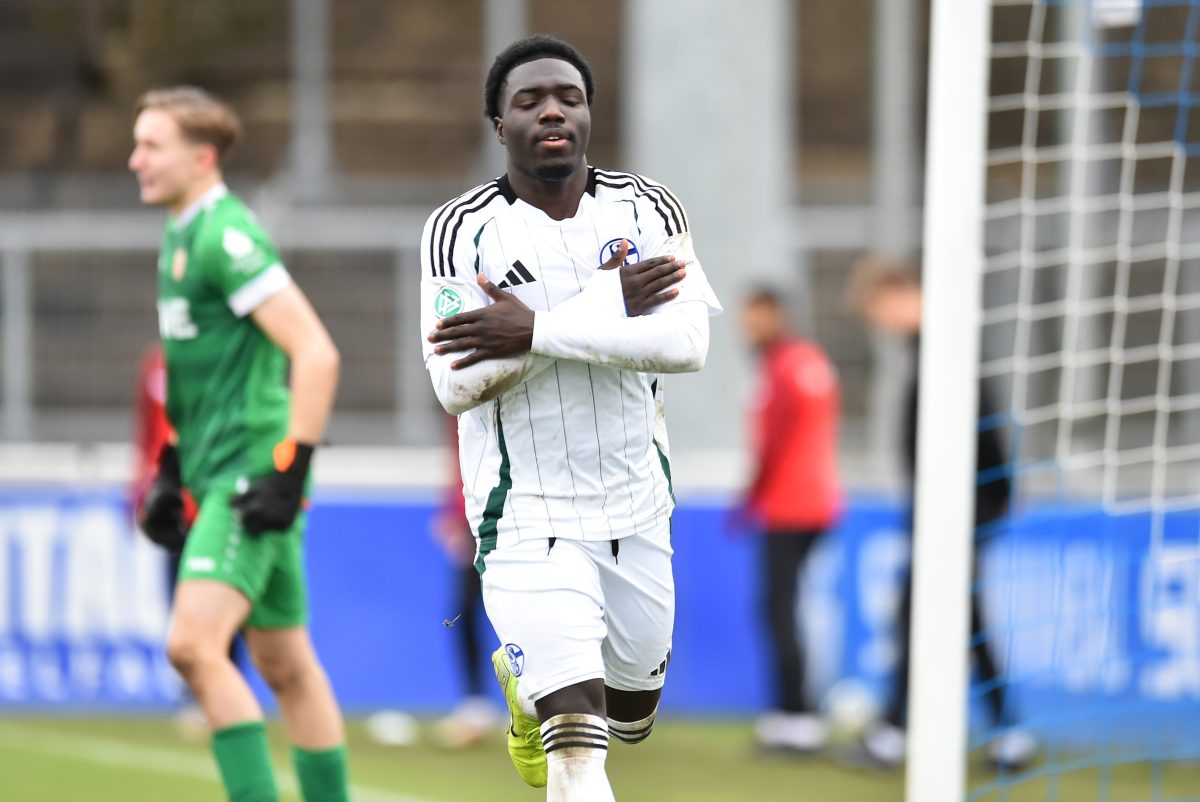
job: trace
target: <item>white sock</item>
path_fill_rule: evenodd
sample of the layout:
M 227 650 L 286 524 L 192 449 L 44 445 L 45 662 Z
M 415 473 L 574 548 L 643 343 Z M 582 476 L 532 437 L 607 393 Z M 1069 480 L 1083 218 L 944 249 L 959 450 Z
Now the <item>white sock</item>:
M 522 684 L 518 682 L 516 692 L 517 700 L 522 712 L 536 721 L 539 719 L 536 707 L 535 702 L 528 697 L 523 691 Z
M 546 753 L 548 773 L 547 802 L 614 802 L 614 797 L 605 772 L 605 764 L 608 742 L 608 730 L 603 718 L 585 714 L 562 714 L 550 718 L 541 724 L 541 734 Z
M 627 744 L 637 744 L 645 740 L 650 734 L 656 718 L 657 710 L 657 705 L 655 709 L 647 718 L 633 722 L 623 722 L 608 718 L 608 726 L 611 736 Z

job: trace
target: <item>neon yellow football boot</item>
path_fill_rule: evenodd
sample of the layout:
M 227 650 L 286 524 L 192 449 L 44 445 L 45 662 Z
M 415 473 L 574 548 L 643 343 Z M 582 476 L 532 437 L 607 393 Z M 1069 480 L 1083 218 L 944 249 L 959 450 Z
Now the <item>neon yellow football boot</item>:
M 510 757 L 517 771 L 528 785 L 538 789 L 547 786 L 547 763 L 538 720 L 522 711 L 517 694 L 517 677 L 512 673 L 510 661 L 503 646 L 492 653 L 492 661 L 497 679 L 503 691 L 511 716 L 507 740 Z

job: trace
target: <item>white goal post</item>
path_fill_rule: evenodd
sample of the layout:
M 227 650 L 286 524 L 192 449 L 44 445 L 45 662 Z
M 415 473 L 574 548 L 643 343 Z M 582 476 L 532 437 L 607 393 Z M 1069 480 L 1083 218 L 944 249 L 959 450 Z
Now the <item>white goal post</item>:
M 932 14 L 925 197 L 922 342 L 919 365 L 921 394 L 918 424 L 918 453 L 913 560 L 913 591 L 907 789 L 908 802 L 961 802 L 965 793 L 970 572 L 972 542 L 983 247 L 983 217 L 991 3 L 987 0 L 934 0 Z

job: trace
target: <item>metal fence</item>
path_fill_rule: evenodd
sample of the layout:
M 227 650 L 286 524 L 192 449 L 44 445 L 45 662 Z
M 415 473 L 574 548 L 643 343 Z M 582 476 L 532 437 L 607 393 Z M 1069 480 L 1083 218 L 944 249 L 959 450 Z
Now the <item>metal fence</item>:
M 3 439 L 12 442 L 122 442 L 129 437 L 138 356 L 156 338 L 154 264 L 163 218 L 161 212 L 12 214 L 0 216 L 0 363 Z M 278 244 L 288 266 L 328 326 L 343 355 L 342 379 L 330 436 L 335 442 L 357 445 L 432 445 L 441 441 L 440 412 L 422 365 L 418 335 L 419 238 L 427 207 L 285 208 L 253 203 Z M 860 449 L 872 379 L 870 343 L 860 327 L 842 311 L 841 299 L 848 268 L 868 242 L 870 214 L 865 207 L 796 208 L 788 248 L 800 291 L 792 308 L 801 328 L 827 348 L 842 374 L 848 437 Z M 713 364 L 711 382 L 743 381 L 730 365 Z M 679 433 L 700 449 L 712 444 L 704 431 Z M 722 336 L 736 336 L 735 320 L 725 320 Z M 737 315 L 737 298 L 725 298 L 731 318 Z

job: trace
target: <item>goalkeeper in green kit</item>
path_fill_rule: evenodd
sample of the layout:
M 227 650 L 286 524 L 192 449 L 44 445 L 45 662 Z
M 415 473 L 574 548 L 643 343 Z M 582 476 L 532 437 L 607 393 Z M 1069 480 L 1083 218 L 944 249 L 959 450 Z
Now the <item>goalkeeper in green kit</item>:
M 303 540 L 309 464 L 333 406 L 340 355 L 319 318 L 283 266 L 273 246 L 251 212 L 223 184 L 220 159 L 240 135 L 240 122 L 229 108 L 200 89 L 183 87 L 149 91 L 136 104 L 130 170 L 137 176 L 142 203 L 164 206 L 169 212 L 157 267 L 159 324 L 167 368 L 166 406 L 178 443 L 163 449 L 157 476 L 138 513 L 141 528 L 154 541 L 182 554 L 166 652 L 204 711 L 213 732 L 213 750 L 227 795 L 232 802 L 272 802 L 278 798 L 260 706 L 228 654 L 229 641 L 242 628 L 251 658 L 276 697 L 293 750 L 292 756 L 304 802 L 338 802 L 349 799 L 344 728 L 334 695 L 309 639 Z M 181 491 L 186 486 L 198 503 L 198 517 L 184 536 Z M 291 361 L 290 395 L 284 381 Z

